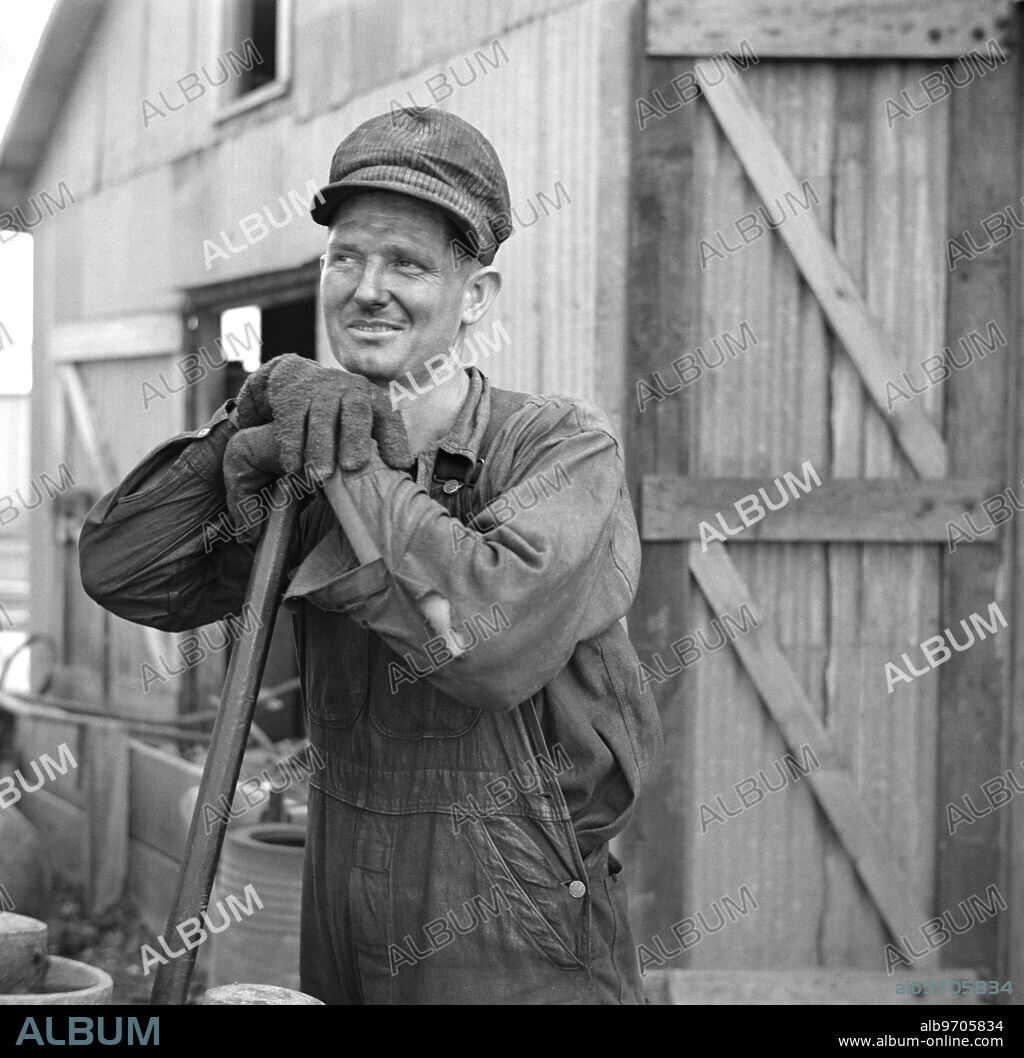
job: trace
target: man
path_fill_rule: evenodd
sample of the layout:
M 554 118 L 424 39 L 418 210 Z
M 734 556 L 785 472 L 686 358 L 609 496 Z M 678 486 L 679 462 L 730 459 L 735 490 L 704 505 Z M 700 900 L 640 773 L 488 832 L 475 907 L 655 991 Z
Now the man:
M 322 478 L 338 468 L 382 559 L 362 566 L 320 492 L 301 512 L 285 604 L 291 609 L 310 738 L 327 765 L 311 778 L 301 945 L 301 987 L 328 1003 L 641 1003 L 642 996 L 624 889 L 607 841 L 622 828 L 658 761 L 662 735 L 651 697 L 639 690 L 636 657 L 621 623 L 637 588 L 639 544 L 618 444 L 600 412 L 578 399 L 505 393 L 454 360 L 466 328 L 483 317 L 501 286 L 493 255 L 511 231 L 506 180 L 492 145 L 471 125 L 445 111 L 407 110 L 369 120 L 340 143 L 312 214 L 329 231 L 320 284 L 328 341 L 341 372 L 285 356 L 264 364 L 206 427 L 160 446 L 90 513 L 80 540 L 83 583 L 92 598 L 125 618 L 168 630 L 190 629 L 241 609 L 257 532 L 247 527 L 254 492 L 277 475 L 309 468 Z M 428 593 L 448 599 L 453 631 L 446 637 L 427 627 L 417 604 Z M 238 539 L 208 532 L 230 510 Z

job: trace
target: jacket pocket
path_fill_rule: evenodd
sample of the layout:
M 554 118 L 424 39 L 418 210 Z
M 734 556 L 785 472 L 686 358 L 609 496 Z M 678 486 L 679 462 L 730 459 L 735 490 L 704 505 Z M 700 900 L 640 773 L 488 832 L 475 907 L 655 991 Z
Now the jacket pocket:
M 435 688 L 424 675 L 419 674 L 410 660 L 401 658 L 382 641 L 377 640 L 372 660 L 370 717 L 377 730 L 391 737 L 414 741 L 431 738 L 457 738 L 469 732 L 478 722 L 482 711 L 462 703 Z
M 476 822 L 464 830 L 486 875 L 508 905 L 517 929 L 558 968 L 574 970 L 585 969 L 591 898 L 588 883 L 582 896 L 573 896 L 569 884 L 577 881 L 561 862 L 555 839 L 548 834 L 543 824 L 512 817 L 499 816 Z

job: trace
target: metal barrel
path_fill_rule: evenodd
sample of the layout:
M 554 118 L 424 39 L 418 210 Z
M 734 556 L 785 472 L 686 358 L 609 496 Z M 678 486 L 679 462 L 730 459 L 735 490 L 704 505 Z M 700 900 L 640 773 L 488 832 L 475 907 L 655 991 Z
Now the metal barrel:
M 211 988 L 197 1001 L 197 1005 L 324 1005 L 322 1001 L 301 992 L 275 986 L 238 983 Z
M 302 874 L 305 844 L 305 827 L 296 824 L 271 823 L 242 827 L 227 834 L 208 916 L 216 928 L 226 921 L 231 923 L 210 937 L 209 988 L 241 981 L 299 989 L 299 944 Z

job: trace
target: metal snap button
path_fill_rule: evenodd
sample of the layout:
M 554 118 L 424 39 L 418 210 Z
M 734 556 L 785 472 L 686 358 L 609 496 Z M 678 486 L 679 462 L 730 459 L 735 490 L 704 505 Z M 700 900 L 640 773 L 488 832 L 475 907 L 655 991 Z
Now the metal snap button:
M 461 482 L 453 479 L 448 479 L 444 481 L 442 488 L 445 494 L 452 494 L 458 491 L 462 484 Z
M 569 894 L 574 898 L 582 898 L 586 892 L 586 886 L 582 881 L 574 880 L 569 885 Z
M 209 428 L 203 428 L 197 432 L 196 437 L 204 437 L 210 432 Z

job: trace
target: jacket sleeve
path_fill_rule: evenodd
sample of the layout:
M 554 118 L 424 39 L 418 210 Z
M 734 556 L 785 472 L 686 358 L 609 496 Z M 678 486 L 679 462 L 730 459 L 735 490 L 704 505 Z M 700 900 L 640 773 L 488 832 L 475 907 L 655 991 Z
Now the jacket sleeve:
M 599 412 L 580 402 L 550 399 L 528 406 L 506 423 L 494 444 L 512 464 L 506 485 L 469 527 L 463 525 L 406 474 L 390 469 L 377 457 L 363 471 L 345 474 L 347 485 L 383 558 L 353 569 L 350 551 L 346 570 L 340 533 L 336 530 L 320 541 L 318 559 L 308 568 L 321 570 L 318 580 L 299 574 L 292 582 L 288 596 L 304 595 L 321 608 L 343 612 L 381 637 L 446 694 L 466 704 L 497 709 L 513 707 L 547 684 L 569 661 L 578 642 L 597 635 L 626 613 L 635 593 L 639 570 L 639 541 L 617 442 Z M 449 601 L 456 638 L 467 652 L 454 659 L 423 621 L 415 601 L 428 593 L 438 593 Z
M 230 401 L 199 431 L 179 435 L 158 446 L 113 490 L 101 498 L 89 513 L 79 538 L 79 562 L 83 589 L 100 605 L 124 619 L 166 631 L 179 631 L 199 627 L 241 610 L 255 550 L 209 531 L 226 517 L 226 502 L 221 465 L 225 446 L 237 428 L 229 417 Z

